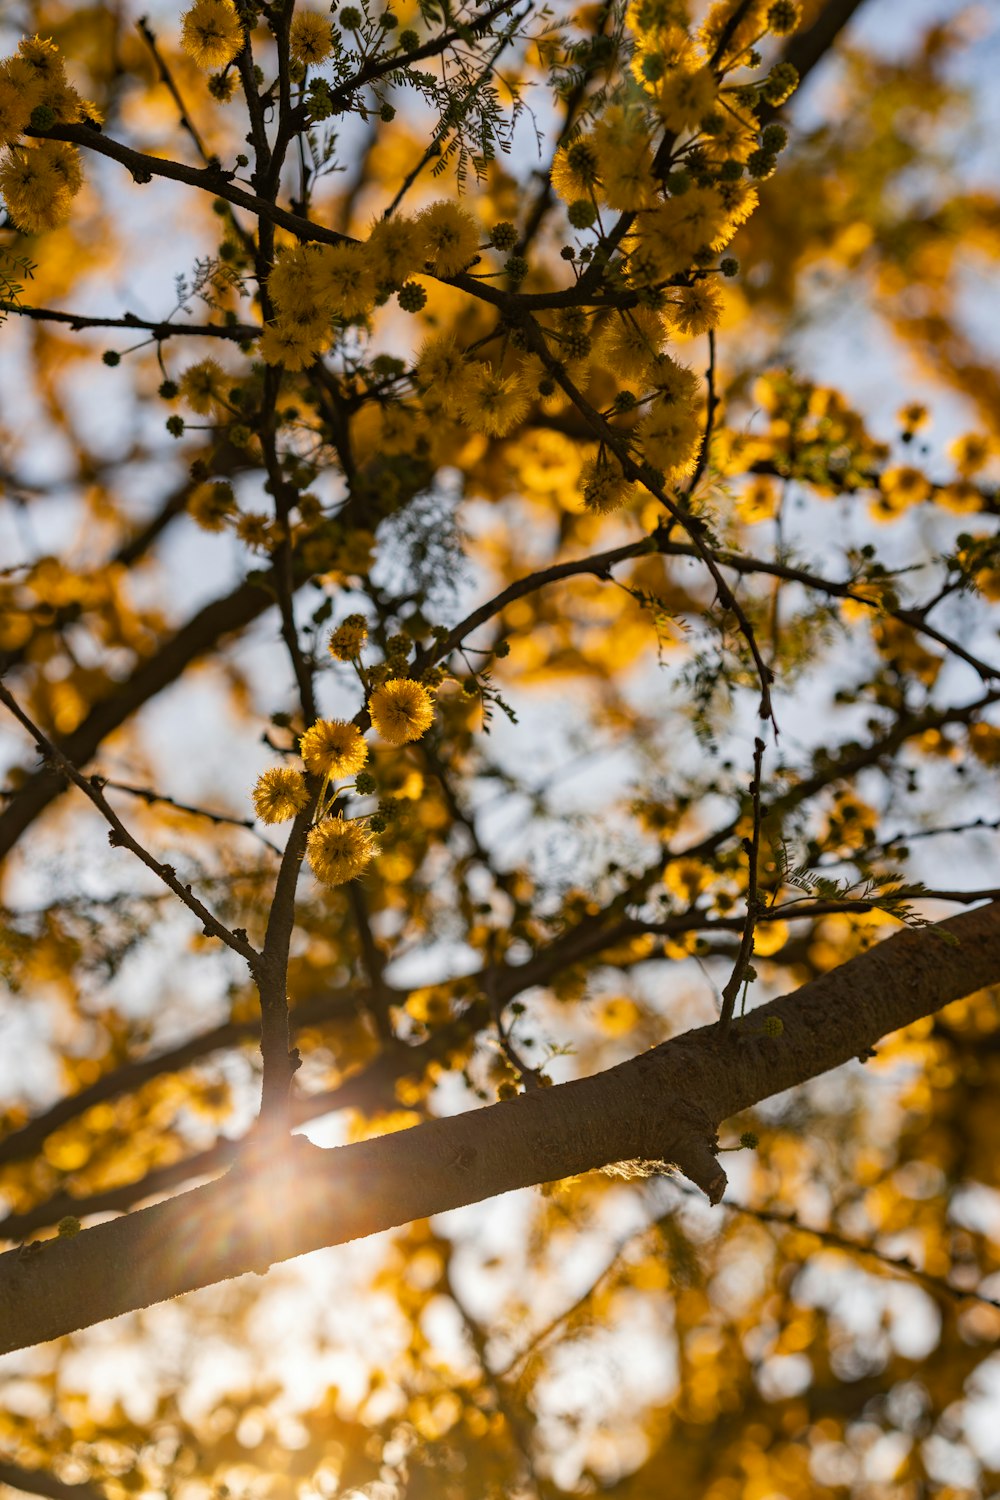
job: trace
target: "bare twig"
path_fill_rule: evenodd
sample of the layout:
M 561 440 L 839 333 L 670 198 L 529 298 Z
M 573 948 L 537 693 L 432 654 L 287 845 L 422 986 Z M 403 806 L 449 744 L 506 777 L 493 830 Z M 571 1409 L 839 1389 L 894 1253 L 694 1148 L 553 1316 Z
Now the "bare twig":
M 179 878 L 172 867 L 159 861 L 142 846 L 127 829 L 103 795 L 100 778 L 86 778 L 69 759 L 27 715 L 4 684 L 0 681 L 0 700 L 34 740 L 42 756 L 83 792 L 110 825 L 112 845 L 126 848 L 157 876 L 202 923 L 206 933 L 219 939 L 248 963 L 252 972 L 256 970 L 260 956 L 243 934 L 232 931 L 203 904 Z
M 753 775 L 750 787 L 753 810 L 753 830 L 750 840 L 743 840 L 748 859 L 748 884 L 746 902 L 746 912 L 739 952 L 731 976 L 723 990 L 723 1006 L 718 1025 L 720 1042 L 725 1040 L 731 1024 L 737 996 L 749 969 L 753 951 L 755 926 L 759 917 L 758 896 L 759 852 L 761 815 L 761 781 L 763 757 L 765 749 L 764 741 L 757 737 L 754 748 Z

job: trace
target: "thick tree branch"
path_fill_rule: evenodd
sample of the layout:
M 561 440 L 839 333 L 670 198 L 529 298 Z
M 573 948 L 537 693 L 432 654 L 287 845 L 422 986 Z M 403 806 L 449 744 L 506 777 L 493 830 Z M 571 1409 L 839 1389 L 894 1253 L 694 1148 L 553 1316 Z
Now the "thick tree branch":
M 714 1026 L 694 1030 L 598 1075 L 348 1147 L 326 1152 L 297 1139 L 265 1161 L 258 1152 L 218 1182 L 88 1231 L 0 1256 L 0 1352 L 8 1352 L 250 1270 L 520 1188 L 598 1168 L 622 1159 L 671 1160 L 717 1203 L 727 1182 L 714 1153 L 719 1123 L 760 1101 L 864 1054 L 885 1035 L 1000 979 L 1000 903 L 992 903 L 928 929 L 903 932 L 812 983 L 759 1009 L 754 1018 L 779 1017 L 784 1031 L 778 1039 L 749 1033 L 722 1048 Z

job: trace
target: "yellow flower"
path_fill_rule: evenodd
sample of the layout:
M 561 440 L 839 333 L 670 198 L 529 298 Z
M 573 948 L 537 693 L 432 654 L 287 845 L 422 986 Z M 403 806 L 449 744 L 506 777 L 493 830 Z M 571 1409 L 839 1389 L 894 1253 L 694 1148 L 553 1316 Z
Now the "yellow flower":
M 599 161 L 598 154 L 589 138 L 582 136 L 567 146 L 561 146 L 556 152 L 553 160 L 550 177 L 552 188 L 564 202 L 570 203 L 578 200 L 590 198 L 599 184 Z
M 424 225 L 418 220 L 401 216 L 380 219 L 372 228 L 367 243 L 368 258 L 377 284 L 394 286 L 401 285 L 414 272 L 422 268 L 431 254 Z
M 225 68 L 237 56 L 244 44 L 244 34 L 233 0 L 195 0 L 195 4 L 182 16 L 182 46 L 198 66 L 207 69 Z
M 275 530 L 270 517 L 260 512 L 248 512 L 240 515 L 236 524 L 236 534 L 239 540 L 252 549 L 262 551 L 268 551 L 272 541 L 276 541 Z
M 289 34 L 289 43 L 291 55 L 300 62 L 307 65 L 315 65 L 323 62 L 332 50 L 332 33 L 329 19 L 317 13 L 305 10 L 296 13 L 292 21 Z
M 931 492 L 930 483 L 921 471 L 909 465 L 900 465 L 885 470 L 880 478 L 881 497 L 873 508 L 873 512 L 883 517 L 899 513 L 926 500 Z
M 903 406 L 897 413 L 897 419 L 903 432 L 913 433 L 923 428 L 929 420 L 929 414 L 927 408 L 922 403 L 912 402 Z
M 638 306 L 625 314 L 614 312 L 600 334 L 595 347 L 595 358 L 622 381 L 637 381 L 643 376 L 651 360 L 661 349 L 665 340 L 665 328 L 658 312 Z
M 379 850 L 373 837 L 359 821 L 345 821 L 342 816 L 328 818 L 311 829 L 307 839 L 307 857 L 314 874 L 323 884 L 337 887 L 361 874 Z
M 209 413 L 217 401 L 221 399 L 226 376 L 222 368 L 214 359 L 209 358 L 187 368 L 178 381 L 180 395 L 195 413 L 204 415 Z
M 304 763 L 310 772 L 338 778 L 351 776 L 361 769 L 367 759 L 368 747 L 356 726 L 346 721 L 320 719 L 300 738 L 300 747 Z
M 198 485 L 188 498 L 187 509 L 199 526 L 204 530 L 211 532 L 220 532 L 224 530 L 228 521 L 236 512 L 236 504 L 232 487 L 228 482 L 220 481 Z
M 280 320 L 276 320 L 266 326 L 259 342 L 259 350 L 262 360 L 271 365 L 279 365 L 289 371 L 300 371 L 308 368 L 322 351 L 326 338 L 317 338 L 313 330 Z
M 383 740 L 395 747 L 420 739 L 433 722 L 434 710 L 430 694 L 422 684 L 405 679 L 391 679 L 372 693 L 368 706 L 372 724 Z
M 329 653 L 336 659 L 342 661 L 351 661 L 357 658 L 368 636 L 367 623 L 363 615 L 353 614 L 346 617 L 342 623 L 331 633 L 328 644 Z
M 30 38 L 23 38 L 18 45 L 18 55 L 30 68 L 36 79 L 45 82 L 61 79 L 64 75 L 64 64 L 57 44 L 50 38 L 43 38 L 36 35 Z
M 706 65 L 694 71 L 681 67 L 670 70 L 664 75 L 657 92 L 656 109 L 666 129 L 676 134 L 696 125 L 713 110 L 716 101 L 718 85 L 712 69 Z
M 344 243 L 333 246 L 324 246 L 322 250 L 322 262 L 321 285 L 322 295 L 339 317 L 346 321 L 365 315 L 374 305 L 377 289 L 374 275 L 367 258 L 366 247 L 355 243 Z
M 440 406 L 446 412 L 453 412 L 461 401 L 469 386 L 472 370 L 460 345 L 449 335 L 441 335 L 427 341 L 419 350 L 415 368 L 416 381 L 425 394 L 425 401 L 434 406 Z
M 497 437 L 504 436 L 520 423 L 530 407 L 530 393 L 521 377 L 515 374 L 504 377 L 483 363 L 472 368 L 466 389 L 458 404 L 461 417 L 473 429 Z
M 693 337 L 704 333 L 718 325 L 722 310 L 718 289 L 706 281 L 702 280 L 693 285 L 677 289 L 666 308 L 666 317 L 682 333 Z
M 690 476 L 694 469 L 701 438 L 700 428 L 694 413 L 684 406 L 658 398 L 652 405 L 637 429 L 645 458 L 656 468 L 662 471 L 668 484 L 677 482 Z
M 627 480 L 617 464 L 604 459 L 588 462 L 581 471 L 580 481 L 584 502 L 589 509 L 600 514 L 607 514 L 622 508 L 636 493 L 636 486 Z
M 279 314 L 292 321 L 312 317 L 317 305 L 324 300 L 323 276 L 323 261 L 321 247 L 312 245 L 285 248 L 277 259 L 268 279 L 268 291 Z
M 252 794 L 256 816 L 267 825 L 289 820 L 305 807 L 309 799 L 308 789 L 301 773 L 293 768 L 279 767 L 267 770 L 259 777 Z
M 966 434 L 951 444 L 948 451 L 961 477 L 966 480 L 978 473 L 988 462 L 992 452 L 992 445 L 989 437 L 981 434 Z
M 61 154 L 45 148 L 60 146 L 58 142 L 46 142 L 40 146 L 13 150 L 6 155 L 0 165 L 0 194 L 18 228 L 29 233 L 40 233 L 65 221 L 70 212 L 72 192 L 68 185 Z
M 440 200 L 424 210 L 419 217 L 419 222 L 426 236 L 428 256 L 435 274 L 445 277 L 454 276 L 465 270 L 479 251 L 479 232 L 475 221 L 469 213 L 450 201 Z
M 757 476 L 752 478 L 737 502 L 737 510 L 740 517 L 747 525 L 770 519 L 776 514 L 778 497 L 778 491 L 775 482 L 767 476 Z
M 29 124 L 31 112 L 37 102 L 37 91 L 31 71 L 24 59 L 7 59 L 0 63 L 0 149 L 13 144 Z

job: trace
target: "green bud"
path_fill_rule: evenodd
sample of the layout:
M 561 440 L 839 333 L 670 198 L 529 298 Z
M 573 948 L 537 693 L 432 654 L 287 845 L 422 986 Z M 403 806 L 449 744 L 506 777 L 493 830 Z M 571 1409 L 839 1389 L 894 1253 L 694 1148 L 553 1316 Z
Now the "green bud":
M 597 216 L 597 212 L 593 203 L 586 199 L 579 199 L 570 204 L 568 210 L 568 218 L 571 225 L 577 229 L 585 229 L 591 227 Z
M 43 104 L 32 109 L 30 117 L 30 125 L 33 130 L 48 130 L 56 123 L 56 116 L 51 107 Z

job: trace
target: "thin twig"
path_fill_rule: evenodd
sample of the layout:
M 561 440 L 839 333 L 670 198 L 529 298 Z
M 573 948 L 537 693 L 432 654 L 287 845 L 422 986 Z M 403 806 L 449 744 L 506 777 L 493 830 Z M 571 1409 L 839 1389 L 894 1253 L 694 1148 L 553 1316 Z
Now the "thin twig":
M 172 867 L 159 861 L 134 839 L 100 790 L 101 778 L 86 778 L 66 756 L 27 715 L 4 684 L 0 681 L 0 700 L 34 740 L 42 756 L 83 792 L 110 825 L 112 845 L 126 847 L 166 885 L 202 923 L 206 933 L 219 939 L 248 963 L 255 973 L 261 956 L 242 934 L 232 931 L 193 894 L 190 888 L 181 881 Z
M 723 990 L 723 1006 L 718 1025 L 719 1040 L 725 1041 L 731 1024 L 737 996 L 747 974 L 753 953 L 755 926 L 759 916 L 758 905 L 759 852 L 761 815 L 761 783 L 763 756 L 765 749 L 764 741 L 758 737 L 755 741 L 753 769 L 753 777 L 750 787 L 753 809 L 753 831 L 750 841 L 744 840 L 744 847 L 748 857 L 748 883 L 745 918 L 739 951 L 731 976 Z

